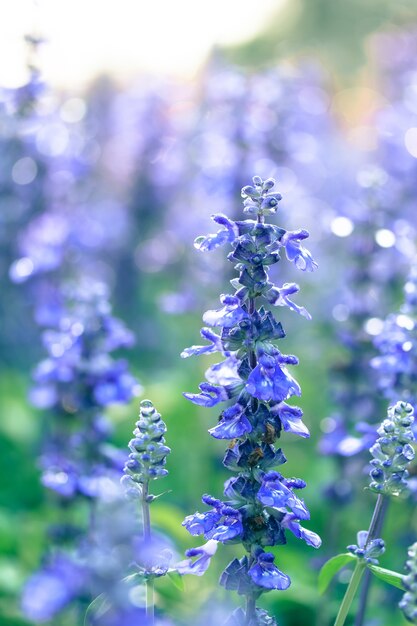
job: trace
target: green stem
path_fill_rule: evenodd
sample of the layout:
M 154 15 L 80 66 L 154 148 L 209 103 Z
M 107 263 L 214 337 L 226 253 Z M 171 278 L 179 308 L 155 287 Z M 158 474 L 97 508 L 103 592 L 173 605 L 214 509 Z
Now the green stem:
M 142 505 L 143 527 L 143 535 L 145 542 L 149 542 L 151 538 L 150 508 L 148 500 L 149 490 L 149 481 L 147 481 L 142 484 Z M 150 626 L 154 626 L 154 582 L 153 578 L 147 579 L 145 584 L 146 590 L 146 616 Z
M 367 566 L 367 564 L 364 559 L 358 559 L 357 563 L 346 591 L 335 622 L 334 626 L 344 626 L 346 618 L 348 614 L 355 595 Z M 372 540 L 376 538 L 376 534 L 380 531 L 388 502 L 388 498 L 382 494 L 379 494 L 375 506 L 368 532 L 365 548 Z
M 251 594 L 247 596 L 246 603 L 245 624 L 248 625 L 254 620 L 256 619 L 256 600 L 255 596 Z
M 153 578 L 146 580 L 146 612 L 147 622 L 152 626 L 154 625 L 154 582 Z
M 388 504 L 388 498 L 382 494 L 379 494 L 377 500 L 368 533 L 366 542 L 365 547 L 373 540 L 380 531 L 381 526 L 381 522 L 385 514 L 386 508 Z
M 365 618 L 366 609 L 368 600 L 372 577 L 371 570 L 367 569 L 359 600 L 359 604 L 355 622 L 355 626 L 363 626 Z M 379 512 L 375 529 L 375 538 L 380 536 L 385 518 L 389 503 L 389 498 L 380 496 L 381 500 L 381 507 Z M 368 536 L 367 544 L 369 540 L 369 534 Z
M 360 583 L 362 576 L 366 568 L 366 563 L 362 560 L 358 560 L 347 589 L 338 613 L 334 626 L 344 626 L 346 618 L 348 614 L 355 595 Z

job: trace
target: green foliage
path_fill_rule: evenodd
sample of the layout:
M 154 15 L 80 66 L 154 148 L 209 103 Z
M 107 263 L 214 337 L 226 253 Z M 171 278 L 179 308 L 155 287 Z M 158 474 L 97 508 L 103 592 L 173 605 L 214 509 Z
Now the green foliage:
M 324 593 L 337 572 L 346 565 L 353 562 L 357 560 L 357 557 L 349 553 L 344 553 L 335 556 L 328 560 L 322 567 L 319 574 L 318 583 L 318 589 L 320 594 Z
M 368 567 L 372 572 L 375 576 L 379 578 L 388 584 L 400 589 L 405 590 L 403 582 L 404 575 L 402 575 L 397 572 L 390 570 L 374 565 L 369 565 Z

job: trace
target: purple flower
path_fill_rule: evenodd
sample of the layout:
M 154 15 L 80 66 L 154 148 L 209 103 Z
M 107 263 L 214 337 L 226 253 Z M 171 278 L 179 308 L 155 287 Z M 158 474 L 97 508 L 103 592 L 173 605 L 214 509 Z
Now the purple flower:
M 237 390 L 243 387 L 243 383 L 239 376 L 238 371 L 239 362 L 236 357 L 231 355 L 221 362 L 213 365 L 205 371 L 205 377 L 210 383 L 222 386 L 227 387 L 229 393 L 229 397 L 233 396 L 232 390 Z
M 290 586 L 291 582 L 290 578 L 276 567 L 274 563 L 274 555 L 271 553 L 266 553 L 261 550 L 258 554 L 256 562 L 247 572 L 255 584 L 268 589 L 285 590 Z
M 210 539 L 208 542 L 201 546 L 187 550 L 186 555 L 189 558 L 180 562 L 175 565 L 175 569 L 182 575 L 189 574 L 200 576 L 203 575 L 208 568 L 212 557 L 215 553 L 217 549 L 218 543 L 215 539 Z M 193 557 L 198 557 L 195 561 L 191 561 Z
M 230 507 L 224 506 L 221 511 L 224 518 L 222 524 L 217 524 L 212 530 L 205 534 L 206 538 L 214 539 L 223 543 L 242 535 L 243 533 L 243 527 L 240 512 Z
M 215 234 L 210 234 L 206 236 L 201 236 L 196 239 L 194 243 L 195 248 L 204 252 L 213 250 L 227 243 L 232 243 L 239 235 L 239 231 L 237 225 L 225 215 L 221 214 L 216 214 L 212 216 L 212 220 L 224 227 Z
M 183 393 L 184 397 L 196 404 L 200 406 L 209 407 L 215 406 L 215 405 L 228 399 L 228 395 L 225 389 L 208 383 L 201 383 L 199 386 L 201 394 Z
M 309 233 L 305 229 L 301 229 L 294 231 L 286 231 L 281 240 L 280 244 L 285 248 L 287 257 L 289 261 L 294 262 L 297 268 L 303 271 L 314 271 L 318 266 L 316 262 L 313 259 L 309 251 L 302 246 L 300 242 L 309 237 Z
M 317 549 L 321 546 L 321 538 L 317 534 L 310 530 L 306 529 L 300 525 L 295 514 L 288 514 L 282 519 L 281 523 L 283 527 L 289 530 L 298 538 L 302 539 L 309 545 Z
M 222 352 L 222 345 L 220 336 L 215 333 L 209 328 L 202 328 L 200 332 L 201 336 L 205 339 L 211 343 L 205 346 L 192 346 L 184 350 L 181 354 L 181 358 L 186 358 L 195 355 L 208 354 L 216 352 Z
M 252 431 L 252 426 L 244 413 L 244 407 L 237 403 L 224 411 L 222 415 L 221 419 L 217 425 L 209 430 L 210 434 L 215 438 L 220 439 L 234 439 Z
M 243 533 L 243 528 L 241 518 L 239 511 L 227 505 L 221 501 L 206 494 L 202 499 L 204 503 L 212 507 L 213 510 L 201 514 L 199 513 L 189 516 L 184 520 L 183 524 L 191 534 L 195 535 L 203 533 L 206 539 L 213 539 L 224 542 L 234 538 Z
M 182 524 L 188 531 L 192 535 L 199 535 L 204 534 L 211 531 L 215 525 L 221 518 L 221 514 L 218 510 L 215 510 L 202 513 L 197 512 L 193 515 L 190 515 L 186 517 Z
M 308 319 L 311 320 L 311 316 L 306 309 L 295 304 L 288 296 L 297 293 L 300 289 L 296 283 L 285 283 L 281 288 L 273 287 L 265 294 L 266 297 L 270 303 L 276 306 L 286 306 Z
M 45 622 L 51 619 L 81 593 L 86 581 L 85 571 L 66 556 L 58 554 L 53 560 L 31 577 L 25 586 L 22 599 L 22 610 L 26 617 L 37 622 Z
M 230 328 L 237 325 L 242 320 L 248 317 L 247 312 L 240 306 L 240 302 L 238 297 L 230 295 L 221 295 L 220 299 L 222 304 L 224 305 L 222 309 L 207 311 L 203 316 L 203 321 L 211 326 L 220 326 L 224 328 Z
M 288 372 L 285 367 L 281 367 L 281 363 L 285 362 L 286 357 L 283 355 L 277 355 L 273 356 L 267 355 L 261 355 L 256 366 L 251 372 L 248 378 L 246 389 L 251 395 L 266 402 L 273 401 L 280 402 L 293 395 L 301 395 L 301 390 L 298 383 Z
M 259 501 L 266 506 L 278 509 L 284 509 L 287 507 L 295 514 L 298 519 L 308 520 L 310 516 L 309 512 L 306 507 L 304 501 L 297 497 L 290 488 L 287 487 L 282 481 L 282 476 L 277 472 L 272 471 L 265 474 L 262 480 L 262 485 L 258 492 L 257 497 Z
M 76 472 L 71 468 L 65 468 L 49 467 L 42 475 L 42 484 L 46 487 L 54 491 L 64 498 L 72 498 L 78 489 L 78 477 Z
M 284 402 L 279 403 L 271 406 L 270 411 L 273 415 L 277 416 L 280 421 L 285 432 L 290 432 L 305 438 L 309 438 L 310 434 L 308 429 L 302 421 L 303 412 L 299 407 L 291 406 Z

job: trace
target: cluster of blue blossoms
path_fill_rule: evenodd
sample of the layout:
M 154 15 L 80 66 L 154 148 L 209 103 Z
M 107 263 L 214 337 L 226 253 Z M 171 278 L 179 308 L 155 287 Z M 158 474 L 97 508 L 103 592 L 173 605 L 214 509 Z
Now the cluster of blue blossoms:
M 417 410 L 417 387 L 415 373 L 417 365 L 416 359 L 417 349 L 417 266 L 413 266 L 405 285 L 404 290 L 405 299 L 400 311 L 387 317 L 382 332 L 375 338 L 375 344 L 381 354 L 371 361 L 371 365 L 378 371 L 381 389 L 389 400 L 394 400 L 398 397 L 402 397 Z
M 83 612 L 94 594 L 94 580 L 111 567 L 94 557 L 95 543 L 92 539 L 97 530 L 97 513 L 105 494 L 107 498 L 115 497 L 115 480 L 119 481 L 126 455 L 109 443 L 111 428 L 104 411 L 108 405 L 129 402 L 139 391 L 140 387 L 128 369 L 126 361 L 112 356 L 113 351 L 133 345 L 133 335 L 112 313 L 106 288 L 100 283 L 68 288 L 65 293 L 65 304 L 56 311 L 54 324 L 43 332 L 43 340 L 48 356 L 39 363 L 34 372 L 35 385 L 31 392 L 31 402 L 39 408 L 48 409 L 50 419 L 45 422 L 45 438 L 41 459 L 43 485 L 55 493 L 58 512 L 57 523 L 49 528 L 51 543 L 41 568 L 27 581 L 22 598 L 22 609 L 27 618 L 36 621 L 47 621 L 73 604 Z M 68 504 L 85 504 L 87 516 L 74 517 Z M 119 552 L 122 541 L 118 538 Z
M 296 283 L 286 283 L 280 288 L 269 281 L 268 268 L 280 260 L 280 252 L 285 251 L 287 258 L 302 270 L 312 271 L 318 266 L 301 243 L 309 236 L 306 230 L 289 231 L 265 222 L 265 216 L 275 214 L 282 196 L 273 189 L 275 180 L 254 177 L 253 185 L 242 188 L 244 211 L 255 218 L 234 222 L 223 214 L 212 217 L 222 228 L 215 234 L 197 238 L 194 246 L 201 251 L 213 250 L 226 243 L 231 244 L 233 249 L 228 257 L 240 275 L 230 282 L 236 290 L 234 295 L 221 295 L 222 308 L 205 312 L 203 319 L 207 325 L 201 332 L 208 345 L 191 347 L 182 352 L 183 357 L 220 352 L 225 360 L 207 369 L 205 382 L 200 385 L 200 394 L 186 393 L 185 397 L 199 406 L 210 407 L 231 400 L 230 406 L 222 411 L 218 423 L 209 432 L 214 438 L 230 441 L 222 463 L 229 470 L 239 475 L 226 480 L 223 501 L 208 495 L 203 495 L 203 501 L 211 510 L 186 517 L 184 525 L 192 535 L 203 535 L 208 543 L 188 552 L 189 559 L 181 564 L 179 572 L 201 575 L 206 570 L 219 542 L 229 544 L 242 543 L 247 553 L 241 560 L 235 559 L 225 568 L 220 580 L 221 585 L 247 597 L 246 612 L 238 608 L 229 624 L 238 624 L 245 614 L 246 622 L 252 626 L 276 623 L 264 612 L 255 608 L 256 599 L 263 593 L 272 589 L 284 590 L 290 586 L 290 577 L 275 566 L 273 554 L 263 548 L 286 543 L 286 530 L 317 549 L 321 542 L 317 535 L 299 524 L 310 517 L 307 507 L 296 491 L 304 488 L 307 484 L 299 478 L 286 478 L 274 468 L 285 463 L 286 459 L 281 449 L 273 446 L 283 431 L 306 437 L 310 435 L 302 420 L 302 410 L 285 402 L 290 396 L 301 395 L 300 386 L 287 369 L 287 365 L 298 365 L 298 359 L 292 355 L 284 355 L 274 343 L 285 336 L 284 330 L 271 311 L 256 305 L 260 297 L 271 306 L 285 306 L 310 319 L 309 313 L 289 298 L 300 290 Z M 209 327 L 220 328 L 219 335 Z
M 103 284 L 98 283 L 68 290 L 66 307 L 58 313 L 55 325 L 43 332 L 43 342 L 48 354 L 36 367 L 33 376 L 35 384 L 30 394 L 31 402 L 39 408 L 53 410 L 55 425 L 49 437 L 41 461 L 43 469 L 43 484 L 65 498 L 71 498 L 77 495 L 96 498 L 100 487 L 100 482 L 112 466 L 120 470 L 123 463 L 123 456 L 108 444 L 110 428 L 104 413 L 106 407 L 113 404 L 128 403 L 141 389 L 129 370 L 126 360 L 112 357 L 112 351 L 133 346 L 134 337 L 121 321 L 112 315 L 107 290 Z

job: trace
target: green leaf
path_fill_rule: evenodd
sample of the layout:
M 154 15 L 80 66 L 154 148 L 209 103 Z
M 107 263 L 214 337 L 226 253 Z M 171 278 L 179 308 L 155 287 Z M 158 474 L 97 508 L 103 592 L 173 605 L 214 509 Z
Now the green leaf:
M 98 596 L 91 602 L 87 608 L 85 615 L 84 622 L 84 626 L 88 626 L 88 619 L 90 615 L 94 614 L 97 619 L 101 617 L 112 607 L 107 599 L 106 594 L 103 593 Z
M 390 570 L 374 565 L 368 565 L 368 567 L 372 572 L 376 576 L 385 582 L 391 585 L 400 589 L 405 590 L 404 586 L 403 581 L 404 576 L 394 571 Z
M 182 591 L 184 591 L 185 588 L 183 578 L 177 571 L 171 571 L 166 574 L 174 586 L 178 589 Z
M 318 582 L 318 589 L 320 594 L 323 594 L 326 590 L 331 581 L 337 572 L 343 567 L 350 562 L 356 561 L 357 557 L 352 554 L 348 553 L 344 553 L 334 556 L 324 564 L 321 569 L 319 573 Z
M 130 583 L 134 581 L 138 583 L 139 584 L 144 584 L 145 582 L 145 578 L 143 574 L 137 572 L 127 576 L 122 579 L 122 582 L 130 584 Z

